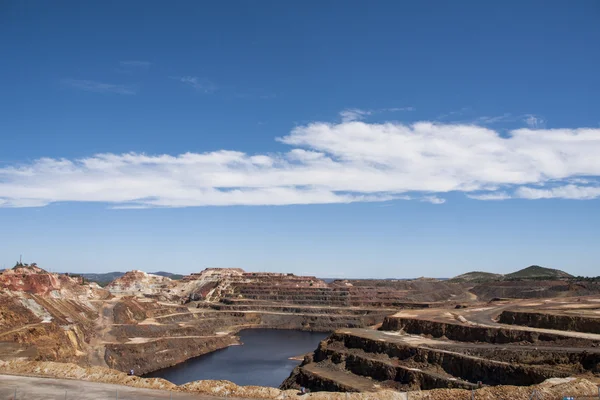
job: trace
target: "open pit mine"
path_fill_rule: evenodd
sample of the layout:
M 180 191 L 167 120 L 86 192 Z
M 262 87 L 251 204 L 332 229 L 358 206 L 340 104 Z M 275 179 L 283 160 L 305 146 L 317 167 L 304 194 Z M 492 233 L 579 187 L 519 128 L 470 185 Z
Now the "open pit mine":
M 50 273 L 34 265 L 19 265 L 0 274 L 0 385 L 3 374 L 75 379 L 173 391 L 245 398 L 294 398 L 305 387 L 315 399 L 406 399 L 406 391 L 411 399 L 530 399 L 534 392 L 543 399 L 571 396 L 597 396 L 600 377 L 600 282 L 578 279 L 558 271 L 532 267 L 507 276 L 481 273 L 466 274 L 450 280 L 425 279 L 405 280 L 338 280 L 328 283 L 315 277 L 276 273 L 255 273 L 237 269 L 209 268 L 178 280 L 134 270 L 113 281 L 103 288 L 76 275 Z M 240 386 L 224 381 L 197 381 L 178 386 L 162 379 L 126 375 L 132 368 L 139 376 L 239 343 L 239 330 L 265 328 L 325 332 L 330 335 L 302 360 L 278 388 Z

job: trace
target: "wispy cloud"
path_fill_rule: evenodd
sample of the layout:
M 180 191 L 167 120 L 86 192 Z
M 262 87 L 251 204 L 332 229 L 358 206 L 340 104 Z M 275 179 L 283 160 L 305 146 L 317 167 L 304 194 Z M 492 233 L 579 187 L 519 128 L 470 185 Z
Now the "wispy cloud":
M 349 122 L 361 120 L 365 118 L 367 116 L 372 114 L 372 111 L 367 110 L 355 109 L 350 109 L 344 110 L 339 113 L 341 117 L 343 122 Z
M 137 89 L 135 87 L 128 85 L 117 84 L 107 83 L 90 80 L 68 79 L 64 79 L 60 82 L 64 85 L 77 89 L 85 91 L 100 93 L 111 93 L 125 95 L 134 95 L 137 93 Z
M 520 114 L 505 113 L 498 115 L 477 116 L 474 110 L 470 107 L 464 107 L 459 110 L 453 111 L 437 116 L 435 120 L 442 123 L 463 124 L 471 124 L 481 126 L 487 126 L 512 123 L 519 123 L 516 125 L 525 125 L 532 129 L 544 128 L 546 121 L 541 117 L 530 114 Z
M 453 111 L 451 111 L 438 115 L 435 119 L 435 121 L 446 121 L 449 119 L 454 119 L 457 117 L 461 116 L 470 111 L 472 111 L 470 107 L 462 107 L 461 109 Z
M 148 61 L 132 60 L 128 60 L 130 61 L 120 61 L 120 63 L 119 63 L 122 67 L 131 68 L 136 68 L 147 69 L 151 67 L 152 63 Z
M 523 115 L 524 121 L 530 128 L 534 129 L 541 128 L 545 126 L 545 121 L 542 117 L 531 114 L 526 114 L 524 117 Z
M 220 85 L 209 79 L 195 76 L 170 76 L 169 78 L 177 81 L 180 83 L 190 87 L 199 92 L 208 94 L 219 93 L 221 96 L 229 98 L 248 99 L 254 99 L 267 100 L 274 99 L 278 96 L 274 93 L 261 89 L 241 89 L 225 85 Z
M 468 194 L 467 193 L 467 197 L 472 199 L 479 200 L 506 200 L 512 198 L 512 196 L 507 193 L 503 192 L 490 192 L 486 193 Z
M 410 111 L 414 111 L 417 109 L 414 107 L 411 106 L 407 107 L 398 107 L 386 108 L 382 109 L 382 111 L 393 112 Z
M 218 90 L 218 86 L 209 80 L 201 78 L 194 76 L 185 76 L 181 77 L 170 77 L 176 80 L 183 84 L 189 86 L 198 91 L 206 93 L 213 93 Z
M 553 198 L 586 200 L 600 198 L 600 185 L 592 186 L 580 186 L 569 184 L 568 185 L 544 189 L 525 187 L 521 187 L 516 190 L 517 197 L 527 199 L 548 199 Z
M 435 196 L 426 196 L 422 198 L 421 199 L 422 202 L 427 202 L 433 204 L 442 204 L 446 202 L 446 200 L 442 198 Z
M 394 107 L 390 108 L 374 109 L 368 110 L 356 108 L 345 109 L 339 113 L 341 117 L 343 122 L 348 122 L 362 120 L 369 116 L 377 114 L 384 112 L 394 112 L 409 111 L 413 111 L 416 109 L 413 107 Z
M 290 147 L 286 152 L 249 154 L 237 151 L 220 151 L 174 155 L 118 154 L 101 154 L 79 159 L 60 159 L 44 158 L 18 165 L 6 165 L 0 168 L 0 207 L 31 207 L 65 201 L 85 201 L 104 202 L 118 208 L 314 204 L 385 201 L 406 198 L 440 205 L 448 192 L 463 193 L 476 200 L 539 199 L 557 198 L 586 200 L 600 198 L 600 128 L 531 129 L 525 128 L 511 130 L 507 136 L 488 127 L 469 124 L 446 124 L 426 121 L 410 124 L 397 122 L 369 123 L 357 119 L 364 115 L 355 111 L 346 115 L 346 120 L 337 123 L 316 121 L 300 125 L 276 140 Z
M 517 121 L 521 117 L 517 117 L 509 113 L 505 113 L 497 116 L 483 116 L 475 118 L 472 122 L 477 125 L 490 125 L 500 123 Z

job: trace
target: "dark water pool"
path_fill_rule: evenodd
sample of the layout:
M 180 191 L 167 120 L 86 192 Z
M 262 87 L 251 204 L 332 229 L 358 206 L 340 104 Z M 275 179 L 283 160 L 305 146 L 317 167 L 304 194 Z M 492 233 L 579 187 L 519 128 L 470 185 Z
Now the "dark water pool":
M 229 380 L 239 385 L 252 385 L 278 387 L 282 382 L 300 362 L 289 358 L 310 352 L 316 349 L 319 342 L 325 338 L 328 334 L 290 330 L 254 329 L 240 331 L 239 335 L 243 345 L 230 347 L 188 360 L 175 366 L 149 373 L 144 377 L 158 377 L 166 379 L 176 384 L 181 384 L 196 380 L 213 379 Z

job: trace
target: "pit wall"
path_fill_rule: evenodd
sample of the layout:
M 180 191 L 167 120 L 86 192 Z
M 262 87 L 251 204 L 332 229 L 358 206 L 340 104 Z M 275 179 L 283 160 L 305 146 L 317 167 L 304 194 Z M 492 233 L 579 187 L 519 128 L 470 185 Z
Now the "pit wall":
M 597 346 L 599 342 L 594 340 L 579 338 L 575 338 L 563 335 L 557 334 L 506 328 L 473 326 L 447 323 L 443 322 L 397 317 L 385 317 L 380 330 L 387 331 L 403 331 L 410 334 L 430 335 L 436 338 L 444 337 L 448 339 L 463 342 L 480 342 L 498 344 L 517 343 L 522 342 L 535 343 L 539 345 L 549 344 L 554 345 L 568 344 L 569 346 L 580 347 L 584 347 Z
M 600 334 L 600 318 L 592 318 L 579 316 L 557 315 L 542 313 L 538 313 L 518 311 L 503 311 L 499 317 L 499 322 L 506 324 L 526 326 L 530 327 L 548 329 L 554 329 L 570 331 L 574 331 Z
M 105 358 L 106 363 L 110 368 L 122 371 L 128 371 L 132 369 L 139 375 L 178 364 L 188 359 L 209 353 L 216 350 L 238 343 L 236 336 L 206 337 L 191 337 L 160 339 L 144 343 L 118 344 L 112 344 L 106 345 Z
M 296 367 L 288 378 L 284 381 L 280 387 L 281 390 L 297 390 L 303 387 L 313 392 L 343 392 L 347 393 L 358 392 L 356 388 L 332 379 L 311 373 L 309 371 L 305 370 L 300 367 Z
M 307 306 L 286 305 L 268 304 L 235 304 L 213 303 L 200 303 L 197 308 L 207 308 L 219 311 L 262 311 L 286 313 L 301 314 L 325 314 L 335 315 L 339 314 L 354 315 L 377 314 L 383 317 L 396 312 L 396 309 L 366 308 L 332 308 L 328 305 L 307 307 Z
M 329 360 L 337 365 L 343 366 L 344 369 L 356 375 L 370 378 L 376 381 L 387 382 L 390 386 L 392 381 L 400 389 L 405 389 L 410 388 L 424 390 L 428 390 L 438 388 L 458 388 L 471 389 L 476 387 L 476 384 L 431 373 L 414 368 L 397 365 L 390 360 L 385 361 L 371 358 L 367 355 L 361 354 L 353 354 L 349 352 L 324 348 L 319 348 L 319 355 L 315 354 L 315 362 Z
M 585 351 L 585 349 L 575 349 L 578 351 L 562 351 L 558 348 L 555 352 L 550 348 L 542 348 L 544 351 L 532 346 L 526 348 L 519 346 L 519 349 L 493 348 L 488 349 L 472 347 L 468 350 L 470 355 L 516 364 L 521 364 L 545 366 L 550 366 L 567 372 L 572 375 L 584 374 L 590 372 L 596 375 L 600 375 L 600 352 Z
M 346 368 L 355 374 L 372 377 L 378 380 L 395 380 L 405 383 L 416 382 L 421 389 L 430 389 L 440 387 L 453 387 L 451 382 L 438 380 L 427 374 L 419 374 L 414 371 L 401 366 L 396 367 L 394 371 L 390 370 L 389 363 L 370 360 L 371 369 L 360 355 L 346 355 L 344 359 L 335 360 L 338 350 L 328 348 L 334 342 L 342 343 L 345 349 L 359 349 L 366 353 L 383 354 L 400 362 L 409 362 L 441 368 L 444 372 L 452 376 L 474 384 L 480 381 L 487 385 L 494 385 L 507 384 L 520 386 L 536 384 L 553 377 L 565 377 L 569 374 L 535 366 L 512 365 L 508 363 L 489 360 L 444 350 L 421 347 L 414 347 L 401 344 L 369 339 L 349 334 L 334 333 L 327 339 L 321 342 L 314 354 L 314 362 L 319 362 L 327 359 L 346 362 Z M 459 387 L 468 386 L 463 384 Z
M 216 318 L 210 322 L 198 320 L 198 327 L 192 326 L 178 328 L 173 326 L 138 325 L 115 327 L 113 334 L 118 337 L 125 338 L 129 334 L 134 333 L 148 341 L 140 343 L 133 342 L 106 345 L 105 360 L 108 366 L 114 369 L 125 372 L 133 369 L 138 373 L 143 374 L 178 364 L 192 358 L 238 343 L 238 338 L 234 335 L 241 329 L 274 329 L 297 330 L 320 332 L 331 332 L 339 328 L 362 327 L 382 322 L 383 316 L 373 315 L 362 316 L 350 315 L 314 315 L 268 314 L 244 312 L 220 312 Z M 229 333 L 222 336 L 215 337 L 214 332 L 222 329 Z M 167 338 L 159 338 L 163 333 L 170 333 L 174 336 Z M 208 323 L 211 329 L 202 329 Z

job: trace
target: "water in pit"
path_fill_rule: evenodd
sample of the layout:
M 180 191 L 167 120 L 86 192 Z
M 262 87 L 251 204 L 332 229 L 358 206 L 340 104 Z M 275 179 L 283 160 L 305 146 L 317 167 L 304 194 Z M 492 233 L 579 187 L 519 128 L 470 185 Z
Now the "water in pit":
M 239 336 L 243 345 L 230 347 L 188 360 L 175 366 L 152 372 L 144 376 L 163 378 L 179 385 L 192 381 L 209 379 L 218 380 L 228 380 L 240 385 L 252 385 L 278 387 L 301 361 L 289 359 L 315 350 L 319 342 L 325 338 L 328 334 L 293 330 L 258 329 L 240 330 Z

